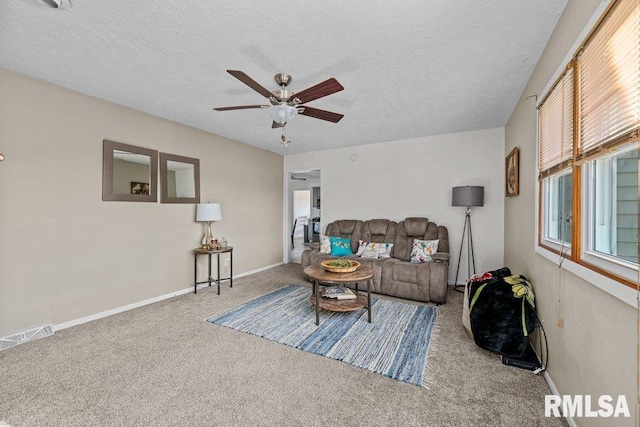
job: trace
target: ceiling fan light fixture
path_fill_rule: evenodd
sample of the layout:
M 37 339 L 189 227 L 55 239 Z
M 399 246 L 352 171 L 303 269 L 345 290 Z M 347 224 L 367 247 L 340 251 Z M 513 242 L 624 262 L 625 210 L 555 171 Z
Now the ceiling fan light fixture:
M 288 122 L 295 118 L 298 112 L 296 107 L 291 106 L 284 104 L 271 105 L 268 110 L 272 118 L 275 122 L 283 124 Z

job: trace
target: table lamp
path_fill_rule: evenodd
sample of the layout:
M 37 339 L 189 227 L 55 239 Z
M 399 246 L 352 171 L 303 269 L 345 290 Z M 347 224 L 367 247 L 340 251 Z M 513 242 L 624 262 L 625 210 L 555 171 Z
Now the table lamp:
M 205 233 L 202 242 L 202 246 L 211 249 L 211 245 L 214 238 L 212 234 L 211 225 L 212 221 L 219 221 L 222 219 L 220 203 L 203 203 L 196 205 L 196 222 L 206 222 Z

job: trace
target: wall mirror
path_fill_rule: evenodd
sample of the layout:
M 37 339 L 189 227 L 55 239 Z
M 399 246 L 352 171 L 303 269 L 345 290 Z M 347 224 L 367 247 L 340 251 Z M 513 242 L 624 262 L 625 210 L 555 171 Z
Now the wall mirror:
M 160 153 L 161 198 L 161 203 L 200 203 L 200 186 L 199 159 L 186 157 L 164 153 Z
M 103 192 L 102 201 L 122 201 L 157 202 L 158 151 L 117 142 L 104 140 L 103 145 Z

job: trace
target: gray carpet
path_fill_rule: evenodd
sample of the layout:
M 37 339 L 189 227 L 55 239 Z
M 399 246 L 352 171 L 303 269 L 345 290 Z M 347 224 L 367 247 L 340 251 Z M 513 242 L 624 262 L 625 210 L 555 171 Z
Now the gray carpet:
M 221 296 L 216 295 L 215 287 L 199 290 L 197 295 L 188 294 L 61 331 L 50 337 L 0 351 L 0 422 L 15 426 L 53 425 L 57 426 L 116 425 L 388 425 L 462 426 L 481 425 L 503 426 L 566 425 L 563 420 L 544 418 L 544 395 L 551 393 L 543 377 L 502 365 L 497 357 L 478 348 L 467 337 L 460 322 L 462 294 L 450 291 L 448 303 L 439 308 L 440 331 L 428 366 L 434 383 L 430 390 L 398 381 L 330 359 L 301 351 L 275 342 L 208 323 L 205 319 L 287 284 L 304 284 L 299 265 L 290 264 L 233 281 L 234 289 L 223 286 Z

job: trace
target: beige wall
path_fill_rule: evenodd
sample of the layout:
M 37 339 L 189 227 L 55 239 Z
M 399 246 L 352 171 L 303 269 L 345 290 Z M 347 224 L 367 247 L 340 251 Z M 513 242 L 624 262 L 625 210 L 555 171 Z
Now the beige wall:
M 505 262 L 512 270 L 530 278 L 536 292 L 538 309 L 549 339 L 549 360 L 548 373 L 561 394 L 625 395 L 634 415 L 636 398 L 636 311 L 632 307 L 567 271 L 562 271 L 561 278 L 557 265 L 534 252 L 535 237 L 536 147 L 536 101 L 531 99 L 519 102 L 508 122 L 505 131 L 505 155 L 516 146 L 520 146 L 520 196 L 505 199 Z M 558 69 L 592 16 L 600 4 L 601 0 L 570 0 L 521 98 L 534 94 L 540 95 Z M 626 419 L 615 419 L 581 418 L 575 420 L 578 425 L 634 425 L 634 417 Z M 555 326 L 561 317 L 565 320 L 562 329 Z M 561 305 L 559 310 L 557 301 L 561 282 Z
M 202 201 L 221 202 L 223 220 L 214 224 L 214 235 L 225 237 L 234 248 L 234 270 L 236 274 L 282 262 L 283 158 L 275 154 L 4 70 L 0 69 L 0 151 L 7 157 L 0 165 L 0 336 L 47 323 L 58 324 L 187 288 L 193 282 L 193 259 L 190 251 L 199 244 L 202 234 L 201 224 L 194 223 L 195 205 L 102 201 L 102 140 L 107 139 L 200 159 Z
M 446 226 L 449 230 L 451 259 L 449 271 L 449 281 L 454 281 L 464 221 L 464 207 L 451 207 L 451 190 L 453 186 L 476 185 L 485 187 L 485 206 L 473 208 L 472 219 L 476 266 L 478 272 L 502 267 L 503 257 L 504 129 L 500 128 L 395 141 L 285 156 L 285 171 L 290 172 L 315 169 L 321 169 L 322 212 L 321 223 L 323 231 L 328 223 L 340 219 L 362 219 L 385 218 L 397 221 L 413 216 L 427 217 L 437 224 Z M 458 281 L 463 283 L 466 279 L 466 259 L 463 253 L 463 263 Z M 288 204 L 292 204 L 292 194 L 289 193 Z M 356 161 L 351 160 L 351 155 L 357 155 Z

